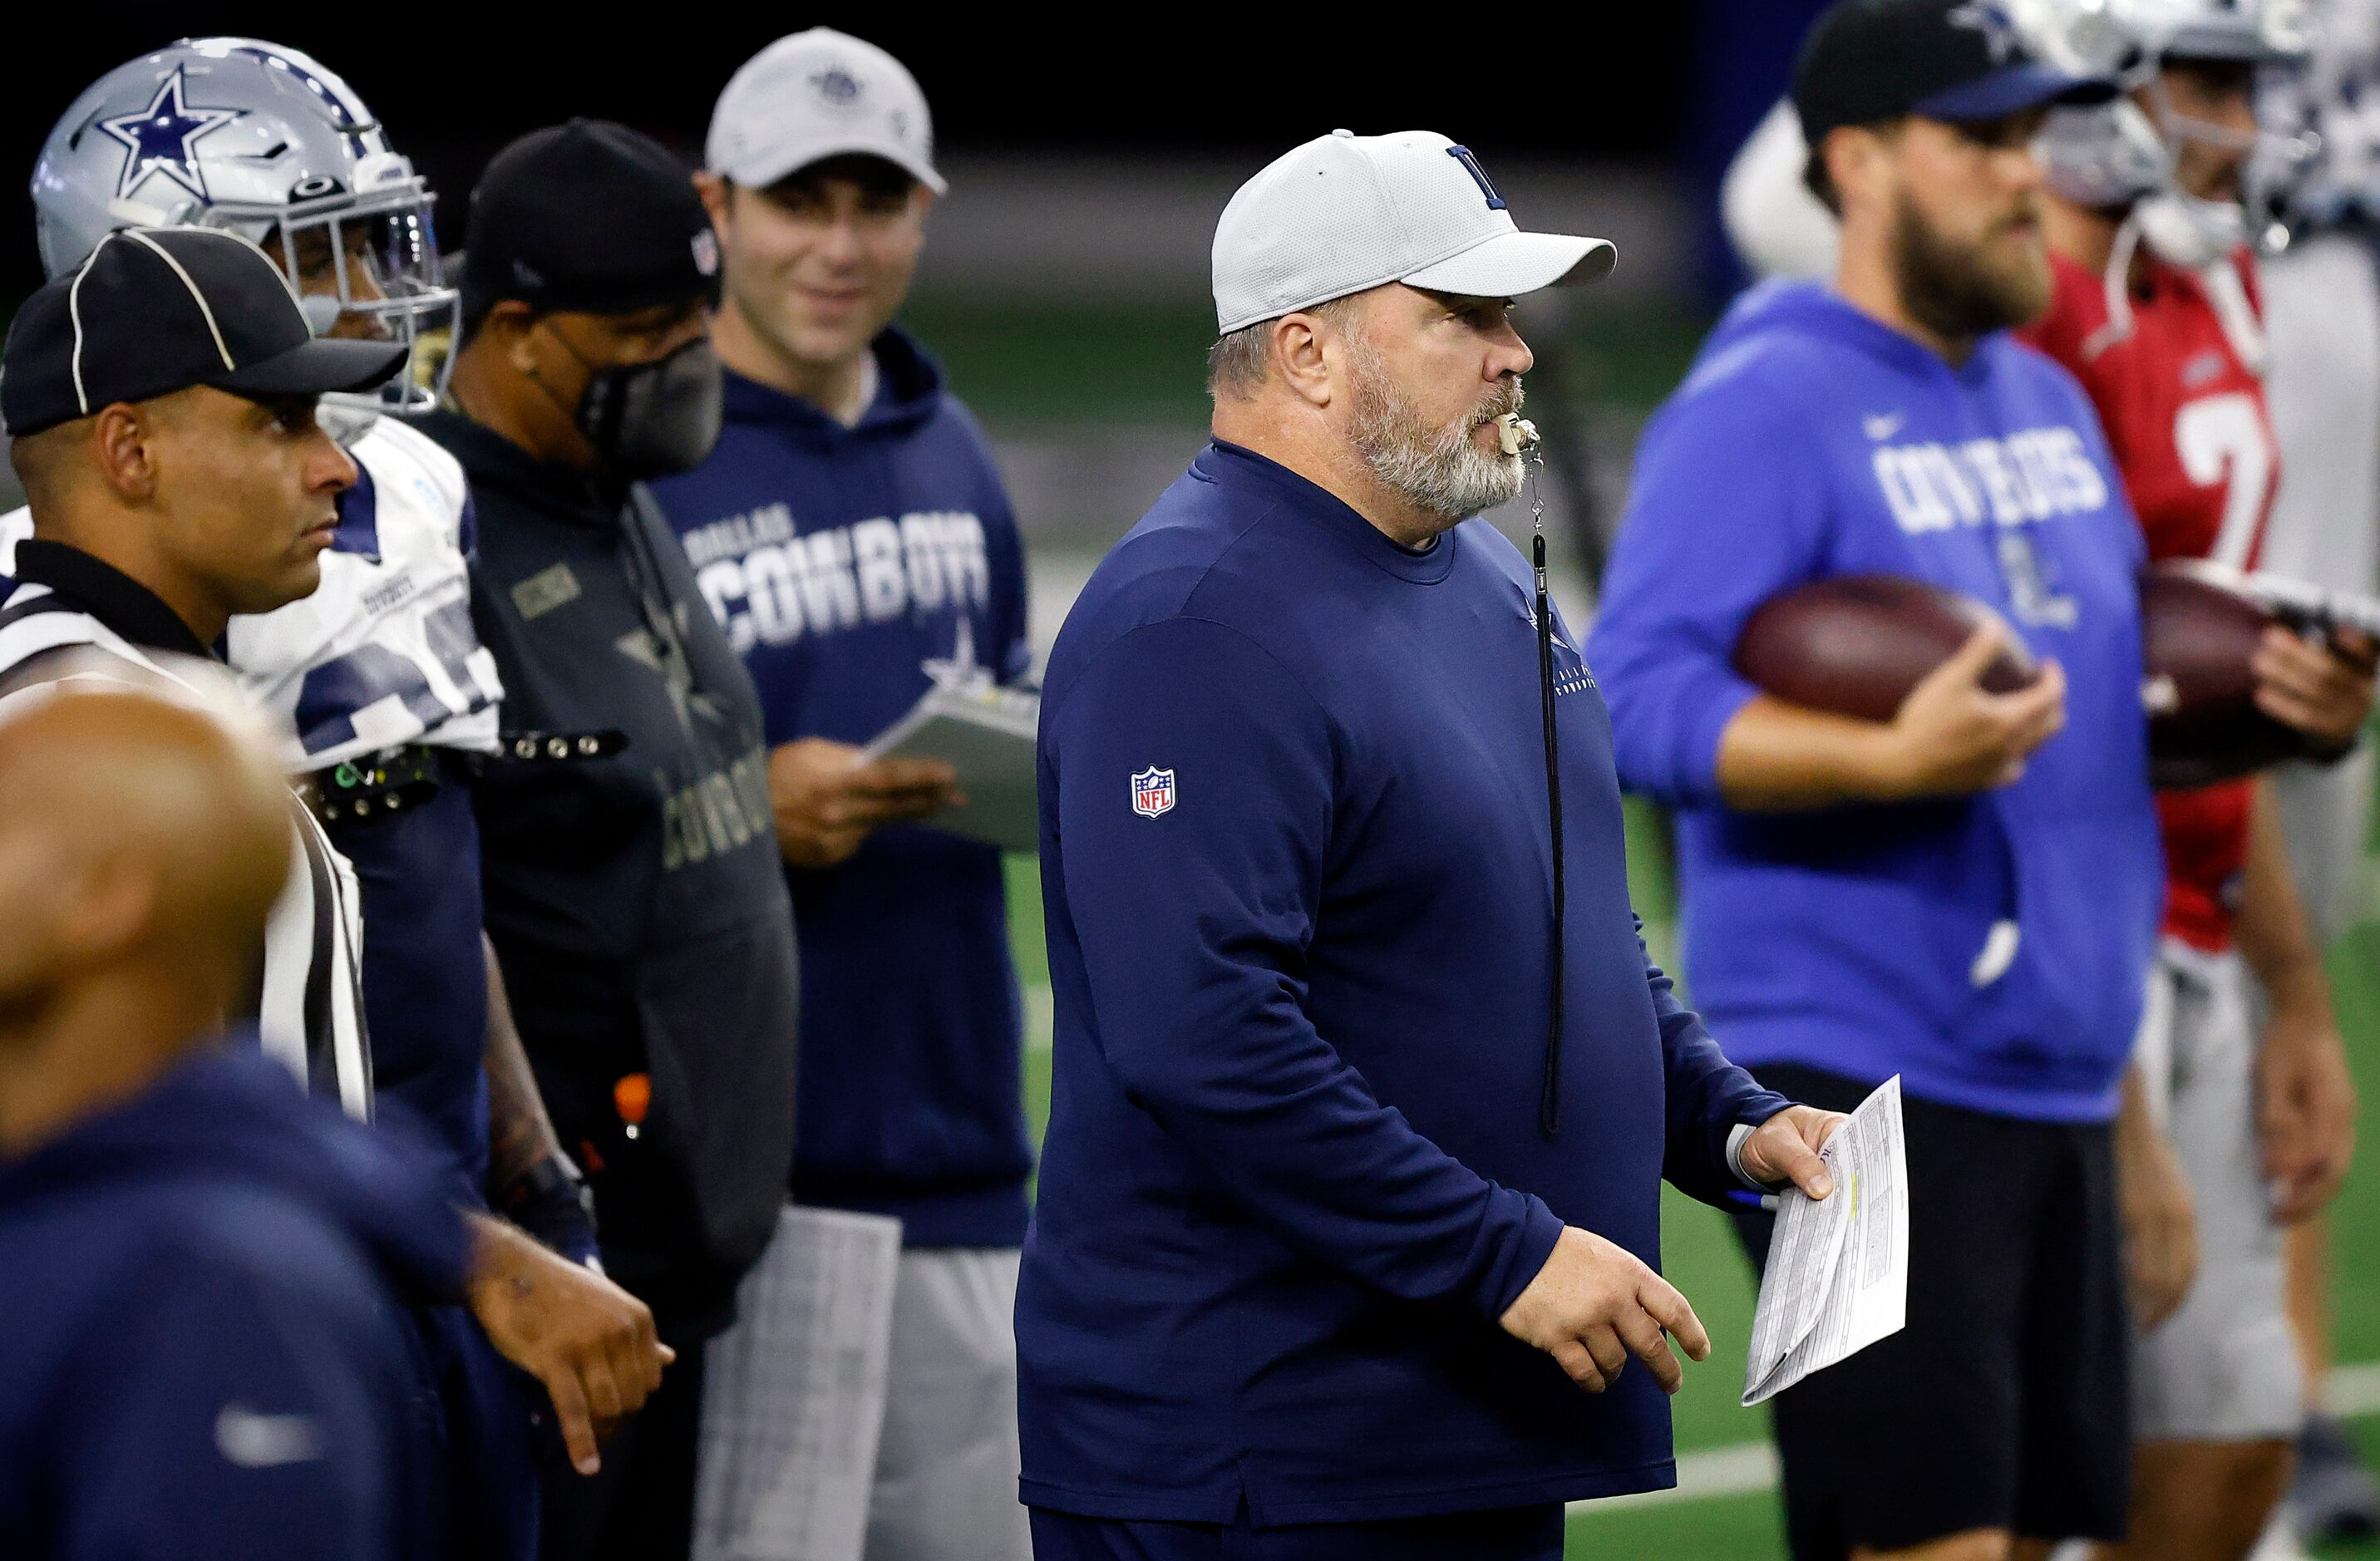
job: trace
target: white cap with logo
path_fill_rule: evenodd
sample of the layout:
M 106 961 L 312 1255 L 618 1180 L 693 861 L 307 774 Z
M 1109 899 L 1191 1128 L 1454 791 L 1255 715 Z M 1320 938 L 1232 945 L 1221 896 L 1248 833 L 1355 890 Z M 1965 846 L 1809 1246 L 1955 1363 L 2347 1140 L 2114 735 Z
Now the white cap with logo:
M 708 169 L 747 187 L 763 188 L 823 159 L 846 154 L 872 155 L 897 165 L 939 194 L 947 188 L 931 163 L 931 123 L 926 101 L 913 76 L 892 54 L 871 43 L 829 28 L 818 27 L 778 39 L 737 69 L 718 98 L 706 139 L 705 161 Z
M 1396 281 L 1427 290 L 1475 296 L 1512 297 L 1544 288 L 1600 281 L 1613 271 L 1617 250 L 1602 238 L 1519 232 L 1501 198 L 1470 151 L 1432 131 L 1409 131 L 1364 138 L 1342 128 L 1295 148 L 1260 171 L 1237 190 L 1219 221 L 1212 250 L 1212 288 L 1221 333 Z

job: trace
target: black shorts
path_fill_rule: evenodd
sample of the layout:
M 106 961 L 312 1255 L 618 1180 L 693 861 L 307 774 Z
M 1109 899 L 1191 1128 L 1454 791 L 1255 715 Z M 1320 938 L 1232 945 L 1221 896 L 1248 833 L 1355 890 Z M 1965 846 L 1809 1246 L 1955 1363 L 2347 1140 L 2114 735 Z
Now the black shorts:
M 1785 1391 L 1773 1401 L 1794 1561 L 1840 1561 L 1853 1546 L 1900 1549 L 1974 1529 L 1997 1529 L 2044 1540 L 2122 1538 L 2130 1490 L 2129 1338 L 2110 1127 L 2005 1118 L 1904 1096 L 1911 1188 L 1907 1327 Z M 1760 1083 L 1797 1101 L 1848 1112 L 1871 1087 L 1800 1066 L 1755 1067 Z M 1736 1226 L 1756 1268 L 1764 1262 L 1773 1216 L 1745 1213 Z

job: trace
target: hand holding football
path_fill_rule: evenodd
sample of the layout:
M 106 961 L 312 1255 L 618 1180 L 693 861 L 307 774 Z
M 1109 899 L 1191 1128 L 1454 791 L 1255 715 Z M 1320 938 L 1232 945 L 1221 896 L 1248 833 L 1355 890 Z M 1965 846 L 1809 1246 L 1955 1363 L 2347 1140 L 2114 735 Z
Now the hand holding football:
M 1921 581 L 1890 575 L 1858 575 L 1815 582 L 1773 599 L 1755 611 L 1738 642 L 1737 670 L 1778 700 L 1880 728 L 1867 750 L 1859 794 L 1883 800 L 1973 793 L 2010 783 L 2021 775 L 2027 756 L 2063 725 L 2065 682 L 2056 664 L 2037 665 L 2006 622 L 1981 602 Z

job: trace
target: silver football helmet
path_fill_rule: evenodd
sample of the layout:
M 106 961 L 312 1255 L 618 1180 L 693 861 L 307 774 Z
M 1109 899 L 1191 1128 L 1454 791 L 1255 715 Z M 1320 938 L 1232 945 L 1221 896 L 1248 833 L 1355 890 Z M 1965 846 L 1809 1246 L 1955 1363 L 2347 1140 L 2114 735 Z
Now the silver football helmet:
M 2312 44 L 2314 24 L 2310 0 L 2101 0 L 2116 19 L 2158 55 L 2197 59 L 2223 59 L 2259 63 L 2302 55 Z
M 2050 187 L 2076 203 L 2104 210 L 2125 210 L 2150 249 L 2179 265 L 2204 267 L 2255 237 L 2240 202 L 2196 199 L 2175 183 L 2176 144 L 2190 139 L 2211 141 L 2250 154 L 2249 184 L 2268 185 L 2310 153 L 2303 138 L 2258 134 L 2251 137 L 2180 114 L 2167 99 L 2156 70 L 2166 59 L 2228 60 L 2273 66 L 2302 56 L 2314 31 L 2306 0 L 2031 0 L 2042 28 L 2091 33 L 2118 63 L 2108 74 L 2128 91 L 2107 104 L 2053 110 L 2036 146 Z
M 375 394 L 349 399 L 379 411 L 415 412 L 434 405 L 445 381 L 458 313 L 456 292 L 444 284 L 431 219 L 433 195 L 349 86 L 317 62 L 296 50 L 243 37 L 185 40 L 115 68 L 81 93 L 55 127 L 36 161 L 30 185 L 43 267 L 53 277 L 78 266 L 108 230 L 128 225 L 190 224 L 228 228 L 258 243 L 279 261 L 318 335 L 336 330 L 405 341 L 413 348 L 409 369 Z

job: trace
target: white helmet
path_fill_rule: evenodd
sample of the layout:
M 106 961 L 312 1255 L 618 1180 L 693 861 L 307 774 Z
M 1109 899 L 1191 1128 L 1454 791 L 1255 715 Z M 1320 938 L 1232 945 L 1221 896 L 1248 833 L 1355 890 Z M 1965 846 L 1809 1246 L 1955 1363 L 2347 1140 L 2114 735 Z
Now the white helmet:
M 2258 63 L 2302 55 L 2311 45 L 2315 24 L 2308 0 L 2099 0 L 2111 16 L 2161 57 L 2227 60 Z
M 2250 154 L 2252 183 L 2266 184 L 2310 149 L 2298 138 L 2240 134 L 2180 114 L 2165 98 L 2156 67 L 2169 58 L 2271 64 L 2301 57 L 2310 43 L 2313 25 L 2305 0 L 2038 0 L 2057 26 L 2106 31 L 2121 42 L 2117 79 L 2124 87 L 2143 89 L 2151 108 L 2128 93 L 2106 104 L 2052 111 L 2037 145 L 2048 183 L 2058 194 L 2083 206 L 2126 211 L 2150 249 L 2174 263 L 2198 268 L 2229 254 L 2252 238 L 2245 209 L 2240 202 L 2192 198 L 2174 182 L 2177 141 L 2204 139 Z
M 119 67 L 85 90 L 57 122 L 39 155 L 30 183 L 43 265 L 52 277 L 70 271 L 113 229 L 129 225 L 203 225 L 230 229 L 277 253 L 316 333 L 328 332 L 342 315 L 363 316 L 376 333 L 412 344 L 413 363 L 367 403 L 382 411 L 426 410 L 443 388 L 456 313 L 456 293 L 444 284 L 431 222 L 432 196 L 407 159 L 395 151 L 370 112 L 342 79 L 303 53 L 252 39 L 223 37 L 182 41 Z

